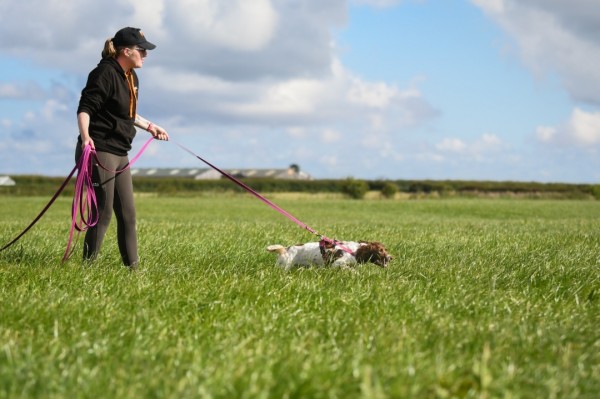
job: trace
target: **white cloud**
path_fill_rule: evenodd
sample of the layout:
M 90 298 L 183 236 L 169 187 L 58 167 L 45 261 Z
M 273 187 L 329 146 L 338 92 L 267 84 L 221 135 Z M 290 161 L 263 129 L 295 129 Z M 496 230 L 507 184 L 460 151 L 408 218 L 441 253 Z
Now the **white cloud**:
M 394 97 L 397 97 L 399 93 L 397 89 L 383 82 L 365 82 L 355 78 L 352 83 L 353 83 L 347 95 L 349 102 L 371 108 L 377 108 L 381 109 L 389 106 Z
M 44 90 L 35 83 L 29 82 L 23 84 L 17 83 L 4 83 L 0 82 L 0 99 L 19 100 L 35 100 L 40 99 L 45 97 Z
M 562 146 L 577 146 L 588 150 L 592 150 L 600 144 L 600 112 L 588 112 L 575 107 L 568 121 L 557 127 L 541 126 L 536 129 L 535 136 L 538 141 L 545 144 L 552 144 Z
M 495 152 L 504 149 L 505 145 L 502 141 L 497 135 L 489 133 L 485 133 L 474 143 L 473 148 L 477 153 L 491 152 Z
M 7 130 L 11 128 L 13 124 L 13 121 L 9 119 L 1 119 L 0 121 L 0 125 L 2 128 Z
M 293 126 L 288 128 L 287 127 L 286 131 L 289 136 L 293 138 L 301 139 L 306 138 L 308 134 L 307 129 L 303 127 Z
M 324 129 L 321 136 L 321 141 L 328 144 L 334 143 L 340 141 L 342 138 L 342 134 L 338 131 L 334 129 Z
M 543 143 L 549 143 L 555 140 L 555 138 L 557 134 L 557 129 L 553 127 L 547 126 L 540 126 L 536 129 L 535 136 L 538 141 L 542 142 Z
M 477 159 L 481 160 L 490 155 L 495 153 L 499 153 L 510 148 L 497 135 L 489 133 L 484 133 L 484 134 L 471 142 L 469 142 L 459 138 L 446 138 L 436 144 L 435 147 L 440 154 L 446 154 L 459 155 L 465 158 L 477 160 Z
M 230 81 L 213 76 L 174 71 L 169 73 L 169 80 L 163 79 L 168 70 L 147 66 L 142 73 L 156 86 L 144 90 L 144 96 L 160 96 L 162 100 L 183 115 L 188 115 L 187 123 L 205 121 L 209 119 L 226 123 L 264 123 L 297 127 L 302 125 L 311 126 L 318 123 L 335 124 L 341 122 L 376 130 L 400 129 L 420 124 L 433 118 L 438 114 L 414 86 L 403 90 L 383 82 L 369 82 L 359 78 L 343 67 L 337 59 L 333 58 L 329 73 L 320 77 L 292 77 L 288 79 L 262 79 L 255 81 Z
M 331 155 L 327 155 L 319 158 L 319 162 L 326 166 L 331 167 L 335 167 L 338 165 L 338 161 L 337 157 Z
M 50 99 L 45 102 L 40 112 L 41 114 L 47 122 L 54 122 L 56 119 L 60 119 L 60 116 L 65 115 L 71 110 L 68 105 L 59 101 L 52 99 Z
M 165 9 L 165 0 L 146 0 L 142 2 L 135 2 L 137 1 L 130 2 L 131 6 L 134 10 L 132 20 L 137 21 L 150 21 L 154 22 L 152 26 L 154 27 L 161 24 L 156 24 L 156 22 L 160 22 L 162 20 L 162 16 Z
M 173 72 L 164 67 L 148 65 L 144 67 L 144 70 L 140 72 L 151 84 L 155 90 L 166 91 L 179 95 L 184 95 L 191 92 L 201 92 L 211 96 L 230 93 L 236 90 L 241 83 L 228 81 L 214 76 L 203 75 L 197 72 L 187 71 L 181 71 Z M 169 79 L 164 79 L 165 76 L 169 76 Z
M 463 140 L 456 138 L 446 138 L 435 145 L 438 150 L 444 152 L 462 152 L 466 150 L 467 144 Z
M 403 1 L 401 0 L 352 0 L 353 3 L 360 5 L 364 5 L 371 6 L 379 8 L 383 8 L 390 7 L 397 5 Z
M 568 125 L 568 131 L 577 143 L 584 146 L 600 144 L 600 112 L 593 112 L 589 113 L 579 109 L 575 109 L 572 114 L 571 119 Z
M 416 154 L 414 154 L 414 159 L 421 162 L 428 163 L 432 162 L 437 163 L 442 163 L 446 161 L 447 159 L 445 156 L 438 153 L 432 152 L 420 152 Z
M 600 64 L 600 8 L 598 2 L 594 0 L 470 0 L 473 4 L 479 7 L 496 22 L 516 41 L 521 59 L 539 76 L 550 73 L 558 73 L 565 87 L 574 99 L 593 104 L 600 105 L 600 69 L 596 66 Z
M 246 0 L 182 0 L 170 3 L 163 8 L 167 11 L 167 19 L 176 21 L 178 23 L 171 29 L 177 32 L 180 37 L 185 38 L 189 47 L 197 44 L 215 46 L 231 50 L 244 52 L 261 50 L 270 42 L 276 32 L 278 21 L 278 16 L 270 0 L 254 0 L 250 2 Z
M 287 115 L 294 116 L 301 115 L 305 116 L 313 113 L 326 96 L 325 85 L 321 81 L 309 79 L 290 79 L 290 80 L 279 82 L 265 88 L 255 101 L 231 105 L 230 109 L 233 113 L 243 117 L 260 117 L 266 115 L 276 116 L 279 115 Z

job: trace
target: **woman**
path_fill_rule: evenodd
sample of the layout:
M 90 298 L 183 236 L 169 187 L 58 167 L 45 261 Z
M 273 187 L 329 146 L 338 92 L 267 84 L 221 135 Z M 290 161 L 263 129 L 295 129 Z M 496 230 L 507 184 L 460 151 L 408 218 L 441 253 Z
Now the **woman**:
M 168 140 L 169 136 L 163 128 L 138 115 L 136 111 L 138 88 L 138 77 L 133 69 L 142 67 L 148 50 L 153 50 L 156 46 L 146 40 L 142 31 L 136 28 L 127 27 L 118 31 L 113 38 L 106 41 L 102 55 L 102 59 L 95 69 L 90 72 L 86 85 L 82 92 L 77 112 L 79 135 L 76 153 L 76 162 L 81 157 L 84 148 L 88 145 L 95 149 L 98 160 L 107 170 L 94 163 L 92 174 L 93 185 L 98 204 L 98 223 L 86 231 L 83 254 L 84 260 L 94 260 L 99 252 L 112 215 L 113 209 L 117 219 L 117 236 L 119 250 L 124 264 L 133 270 L 137 267 L 139 260 L 137 250 L 136 218 L 131 174 L 129 168 L 119 173 L 114 172 L 124 169 L 129 164 L 128 155 L 137 127 L 147 130 L 155 139 Z

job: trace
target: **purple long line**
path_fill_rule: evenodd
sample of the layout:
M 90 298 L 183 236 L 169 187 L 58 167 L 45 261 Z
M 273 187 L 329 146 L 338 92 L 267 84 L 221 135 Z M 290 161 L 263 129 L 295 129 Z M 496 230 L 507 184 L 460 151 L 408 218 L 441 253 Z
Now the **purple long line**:
M 234 177 L 201 157 L 186 147 L 172 140 L 171 140 L 174 144 L 206 164 L 251 194 L 260 200 L 304 229 L 315 235 L 319 236 L 322 240 L 336 245 L 348 253 L 353 254 L 353 252 L 336 240 L 331 239 L 320 234 L 312 228 L 298 219 L 294 216 L 266 198 L 244 183 Z

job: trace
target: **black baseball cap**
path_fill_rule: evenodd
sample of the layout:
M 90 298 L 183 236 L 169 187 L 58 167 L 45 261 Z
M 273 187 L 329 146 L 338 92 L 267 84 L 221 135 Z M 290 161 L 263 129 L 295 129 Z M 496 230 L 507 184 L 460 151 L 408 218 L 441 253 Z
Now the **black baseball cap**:
M 147 41 L 143 33 L 140 28 L 125 27 L 116 32 L 116 33 L 112 40 L 115 47 L 128 46 L 136 45 L 147 50 L 151 50 L 155 48 L 155 45 Z

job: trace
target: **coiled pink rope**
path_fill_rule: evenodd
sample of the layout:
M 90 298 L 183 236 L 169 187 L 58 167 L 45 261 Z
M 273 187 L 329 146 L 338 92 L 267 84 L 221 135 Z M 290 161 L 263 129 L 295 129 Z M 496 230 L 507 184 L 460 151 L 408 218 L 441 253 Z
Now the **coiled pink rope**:
M 98 216 L 97 212 L 91 212 L 92 208 L 97 209 L 97 201 L 95 193 L 92 186 L 92 163 L 95 152 L 89 144 L 84 149 L 77 165 L 78 172 L 76 180 L 72 209 L 71 226 L 67 245 L 62 260 L 64 262 L 73 254 L 72 243 L 75 231 L 82 232 L 95 225 L 98 220 Z
M 129 162 L 122 170 L 111 170 L 102 165 L 98 158 L 95 150 L 88 145 L 84 148 L 83 153 L 77 165 L 78 172 L 75 187 L 74 197 L 72 207 L 71 224 L 69 236 L 64 254 L 61 260 L 64 262 L 69 259 L 74 250 L 73 239 L 77 230 L 77 235 L 96 225 L 99 217 L 97 200 L 92 180 L 93 163 L 95 158 L 97 165 L 105 170 L 115 174 L 121 173 L 131 167 L 139 158 L 149 145 L 155 138 L 150 137 L 135 156 Z

